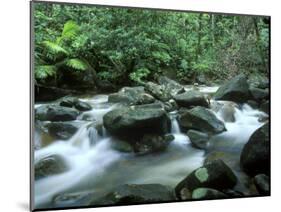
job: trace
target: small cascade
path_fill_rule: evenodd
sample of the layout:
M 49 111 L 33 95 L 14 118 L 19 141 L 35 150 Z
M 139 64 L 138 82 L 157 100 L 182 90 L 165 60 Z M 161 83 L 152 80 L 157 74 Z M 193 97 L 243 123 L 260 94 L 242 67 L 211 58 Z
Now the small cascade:
M 90 142 L 91 147 L 92 146 L 96 145 L 98 141 L 100 138 L 98 134 L 98 132 L 96 128 L 94 127 L 90 127 L 88 130 L 88 134 Z
M 177 112 L 172 112 L 170 113 L 171 125 L 171 133 L 173 134 L 177 134 L 181 133 L 179 125 L 177 118 Z
M 210 140 L 211 148 L 220 150 L 224 151 L 235 152 L 240 152 L 244 145 L 249 139 L 251 135 L 255 132 L 255 130 L 262 126 L 265 123 L 258 120 L 261 118 L 266 118 L 268 115 L 263 112 L 252 108 L 247 104 L 242 104 L 244 105 L 234 107 L 234 113 L 233 111 L 234 121 L 232 122 L 226 122 L 222 115 L 224 111 L 218 110 L 214 112 L 217 117 L 224 122 L 227 131 L 220 134 L 214 135 Z M 220 101 L 217 103 L 223 105 L 231 103 L 232 102 Z
M 191 143 L 187 135 L 182 133 L 181 132 L 178 120 L 177 119 L 178 114 L 177 111 L 174 111 L 170 113 L 171 125 L 171 134 L 173 134 L 174 138 L 175 138 L 173 143 L 180 146 L 186 146 L 187 148 L 187 144 Z

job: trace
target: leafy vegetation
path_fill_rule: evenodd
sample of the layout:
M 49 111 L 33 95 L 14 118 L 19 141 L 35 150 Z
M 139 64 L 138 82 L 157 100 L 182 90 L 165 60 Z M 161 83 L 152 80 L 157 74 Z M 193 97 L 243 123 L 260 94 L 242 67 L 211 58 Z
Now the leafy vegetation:
M 268 75 L 269 67 L 269 19 L 265 17 L 221 15 L 217 14 L 163 11 L 156 10 L 121 8 L 110 8 L 90 6 L 35 3 L 34 13 L 35 45 L 35 75 L 36 83 L 40 84 L 79 89 L 84 88 L 95 89 L 107 84 L 117 87 L 125 85 L 132 85 L 155 80 L 162 75 L 166 75 L 184 83 L 193 83 L 197 81 L 203 81 L 207 83 L 230 78 L 240 73 L 260 75 Z

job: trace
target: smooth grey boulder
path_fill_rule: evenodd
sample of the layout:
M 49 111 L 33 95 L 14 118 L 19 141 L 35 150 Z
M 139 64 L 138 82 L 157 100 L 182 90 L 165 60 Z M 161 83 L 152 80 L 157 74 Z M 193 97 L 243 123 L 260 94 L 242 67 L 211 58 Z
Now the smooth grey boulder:
M 178 105 L 182 107 L 187 107 L 198 106 L 209 107 L 209 103 L 208 102 L 204 96 L 201 92 L 195 90 L 191 90 L 180 94 L 175 95 L 174 98 Z
M 171 123 L 169 118 L 166 112 L 161 108 L 155 108 L 148 106 L 149 107 L 140 106 L 142 107 L 134 106 L 129 107 L 125 107 L 113 110 L 104 115 L 103 120 L 104 125 L 108 132 L 114 135 L 142 135 L 146 133 L 164 134 L 169 132 Z
M 195 107 L 190 110 L 185 111 L 180 115 L 179 120 L 179 124 L 184 128 L 189 129 L 193 129 L 208 133 L 220 133 L 226 130 L 224 123 L 217 118 L 212 111 L 200 106 L 196 106 L 198 107 Z
M 270 151 L 269 130 L 269 125 L 270 124 L 266 123 L 252 134 L 249 140 L 244 146 L 241 153 L 240 160 L 240 165 L 243 170 L 250 176 L 254 176 L 258 174 L 269 174 L 270 172 Z
M 55 138 L 58 139 L 66 140 L 73 136 L 77 131 L 78 129 L 78 127 L 73 124 L 69 123 L 61 122 L 52 122 L 47 124 L 44 126 L 48 129 L 48 133 Z
M 160 76 L 158 80 L 158 83 L 163 86 L 165 91 L 169 93 L 173 96 L 173 95 L 177 95 L 177 94 L 185 92 L 185 90 L 183 86 L 177 82 L 165 76 Z
M 42 121 L 67 121 L 76 120 L 76 119 L 79 114 L 79 112 L 75 109 L 60 106 L 56 105 L 43 105 L 35 109 L 35 119 Z
M 152 82 L 147 82 L 145 85 L 145 90 L 154 97 L 159 100 L 165 102 L 170 100 L 171 98 L 172 100 L 172 93 L 171 95 L 170 91 L 166 90 L 165 87 Z
M 189 130 L 187 133 L 187 135 L 189 138 L 193 146 L 200 149 L 206 149 L 208 145 L 209 138 L 208 134 L 198 131 L 194 130 Z
M 240 103 L 246 102 L 249 98 L 249 87 L 246 76 L 243 74 L 241 74 L 228 81 L 217 90 L 213 97 L 216 100 L 221 100 L 232 101 Z
M 51 155 L 49 156 L 44 158 L 35 163 L 35 180 L 41 179 L 41 178 L 53 175 L 62 173 L 68 170 L 68 167 L 64 160 L 61 156 L 57 155 Z

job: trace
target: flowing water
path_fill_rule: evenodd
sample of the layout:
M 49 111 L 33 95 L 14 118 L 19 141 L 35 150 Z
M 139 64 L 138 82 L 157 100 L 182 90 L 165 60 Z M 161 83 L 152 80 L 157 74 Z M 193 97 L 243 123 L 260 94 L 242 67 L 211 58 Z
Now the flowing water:
M 107 134 L 105 129 L 102 127 L 102 133 L 98 133 L 98 129 L 92 126 L 93 121 L 97 126 L 102 123 L 102 119 L 105 114 L 114 108 L 119 107 L 119 104 L 108 104 L 106 95 L 98 95 L 91 97 L 79 99 L 92 105 L 93 109 L 84 113 L 74 122 L 78 122 L 80 126 L 79 130 L 67 141 L 53 141 L 46 145 L 41 145 L 45 142 L 46 136 L 38 130 L 35 131 L 35 151 L 34 160 L 35 164 L 41 159 L 51 155 L 59 155 L 64 159 L 69 169 L 64 173 L 46 177 L 35 181 L 35 204 L 36 208 L 47 207 L 52 207 L 52 199 L 59 194 L 69 192 L 75 192 L 90 191 L 95 193 L 97 197 L 109 191 L 118 185 L 132 183 L 136 184 L 155 183 L 159 183 L 168 186 L 173 187 L 192 171 L 202 165 L 208 151 L 217 150 L 233 153 L 239 156 L 241 149 L 255 130 L 263 124 L 257 120 L 266 114 L 256 110 L 245 104 L 239 108 L 235 108 L 235 122 L 225 122 L 220 111 L 214 111 L 217 117 L 226 123 L 227 131 L 210 138 L 210 145 L 207 151 L 197 149 L 192 146 L 188 137 L 181 132 L 177 119 L 177 111 L 171 112 L 170 116 L 172 124 L 171 131 L 175 138 L 169 146 L 167 150 L 161 153 L 153 154 L 142 156 L 136 156 L 132 153 L 124 153 L 117 151 L 113 148 L 114 138 Z M 87 121 L 82 117 L 87 117 Z M 223 101 L 218 103 L 225 104 Z

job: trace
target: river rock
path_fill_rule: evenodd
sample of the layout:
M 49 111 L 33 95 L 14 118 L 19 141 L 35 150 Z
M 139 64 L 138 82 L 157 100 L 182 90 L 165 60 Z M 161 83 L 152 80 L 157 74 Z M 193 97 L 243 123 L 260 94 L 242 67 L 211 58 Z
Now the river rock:
M 174 111 L 178 109 L 178 106 L 175 100 L 171 99 L 170 100 L 164 103 L 164 107 L 165 111 L 170 112 Z
M 75 97 L 63 97 L 60 101 L 59 105 L 65 107 L 74 107 L 75 103 L 79 100 Z
M 269 137 L 269 125 L 270 124 L 266 123 L 252 134 L 248 142 L 244 145 L 240 158 L 240 163 L 241 167 L 248 175 L 252 176 L 263 173 L 264 174 L 269 174 L 270 170 L 270 159 L 269 148 L 270 144 Z
M 80 111 L 88 111 L 92 109 L 92 106 L 86 102 L 81 101 L 77 101 L 74 105 L 75 108 Z
M 121 103 L 129 105 L 134 105 L 149 104 L 154 102 L 155 101 L 154 97 L 144 91 L 144 87 L 140 86 L 138 87 L 125 87 L 121 89 L 118 93 L 110 94 L 108 98 L 108 102 L 115 103 Z
M 270 194 L 270 190 L 269 177 L 267 175 L 263 174 L 259 174 L 254 177 L 254 183 L 258 191 L 261 195 L 268 195 Z
M 202 93 L 198 91 L 192 90 L 174 96 L 174 98 L 178 105 L 182 107 L 187 107 L 198 106 L 209 107 L 208 101 L 206 99 Z
M 212 111 L 200 106 L 197 106 L 183 113 L 179 118 L 179 124 L 184 128 L 189 129 L 193 129 L 208 133 L 220 133 L 226 130 L 224 123 L 217 118 Z
M 198 200 L 202 200 L 215 199 L 227 198 L 227 195 L 217 190 L 209 188 L 199 188 L 195 189 L 192 193 L 192 199 Z
M 221 100 L 232 101 L 240 103 L 245 102 L 248 100 L 249 96 L 249 87 L 246 76 L 244 74 L 240 74 L 232 79 L 233 80 L 228 81 L 217 90 L 213 97 L 216 100 Z
M 52 155 L 44 158 L 35 163 L 35 180 L 41 179 L 41 178 L 53 175 L 62 173 L 68 170 L 68 166 L 66 164 L 64 160 L 61 156 L 57 155 Z
M 139 154 L 142 155 L 143 155 L 154 152 L 160 152 L 164 150 L 168 147 L 172 140 L 174 140 L 174 136 L 172 135 L 165 135 L 149 134 L 145 134 L 141 139 L 141 140 L 135 143 L 134 146 L 134 151 Z
M 193 146 L 200 149 L 206 149 L 208 145 L 209 138 L 208 134 L 198 131 L 194 130 L 189 130 L 187 133 L 187 135 L 189 138 Z
M 66 140 L 73 136 L 77 131 L 78 130 L 77 126 L 74 125 L 70 123 L 58 122 L 52 122 L 47 124 L 44 126 L 48 129 L 48 133 L 55 138 L 58 139 Z
M 79 114 L 79 112 L 75 109 L 60 106 L 56 105 L 43 105 L 35 109 L 35 117 L 37 120 L 46 121 L 68 121 L 75 120 Z
M 94 200 L 94 201 L 90 203 L 93 205 L 126 205 L 133 204 L 148 203 L 165 202 L 175 200 L 175 198 L 173 195 L 172 191 L 171 191 L 166 187 L 160 184 L 126 184 L 118 187 L 111 192 L 106 195 L 98 200 Z
M 169 118 L 167 114 L 163 109 L 156 108 L 132 106 L 130 107 L 125 107 L 113 110 L 104 115 L 103 120 L 104 125 L 108 132 L 114 135 L 128 135 L 126 136 L 142 135 L 146 133 L 155 133 L 164 134 L 169 132 L 171 124 Z
M 159 100 L 164 102 L 169 101 L 169 100 L 173 98 L 172 97 L 171 93 L 167 90 L 166 91 L 165 87 L 152 82 L 147 82 L 145 85 L 145 90 L 149 93 L 154 97 Z
M 183 86 L 177 82 L 165 76 L 160 76 L 158 80 L 158 83 L 164 87 L 165 91 L 169 93 L 173 96 L 173 95 L 177 95 L 177 94 L 185 92 L 185 90 Z
M 226 122 L 235 122 L 235 108 L 238 108 L 238 105 L 232 102 L 227 102 L 222 105 L 222 107 L 218 110 L 220 111 L 218 111 L 222 119 Z
M 251 97 L 252 99 L 258 102 L 260 102 L 264 99 L 267 99 L 269 97 L 269 93 L 268 89 L 264 89 L 256 88 L 252 87 L 251 89 L 250 87 L 250 91 Z
M 231 169 L 221 160 L 215 160 L 195 170 L 184 179 L 176 186 L 175 190 L 176 194 L 179 199 L 183 199 L 187 198 L 181 194 L 183 194 L 187 191 L 193 192 L 196 188 L 205 187 L 216 189 L 220 190 L 223 189 L 231 188 L 235 186 L 237 182 L 237 179 L 235 175 Z

